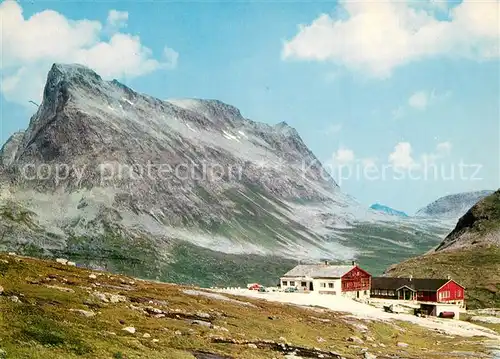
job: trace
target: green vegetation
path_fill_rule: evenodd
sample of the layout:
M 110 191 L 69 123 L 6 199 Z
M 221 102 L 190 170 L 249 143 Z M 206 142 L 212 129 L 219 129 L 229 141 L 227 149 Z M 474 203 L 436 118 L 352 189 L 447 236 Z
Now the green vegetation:
M 389 269 L 387 274 L 391 276 L 407 276 L 412 275 L 416 278 L 426 277 L 433 278 L 445 278 L 449 275 L 460 284 L 466 287 L 466 304 L 469 309 L 477 308 L 500 307 L 500 248 L 496 246 L 484 246 L 452 251 L 441 251 L 407 260 Z
M 475 206 L 473 207 L 471 211 L 473 215 L 476 220 L 472 229 L 482 234 L 486 234 L 499 229 L 500 227 L 500 189 L 492 194 L 486 197 Z
M 187 242 L 181 242 L 173 247 L 172 254 L 172 261 L 167 266 L 160 280 L 175 283 L 198 285 L 203 287 L 218 286 L 244 286 L 248 283 L 258 282 L 266 286 L 275 286 L 283 274 L 295 266 L 298 262 L 280 257 L 264 256 L 253 254 L 226 254 L 199 247 Z
M 381 275 L 391 265 L 421 254 L 426 252 L 436 246 L 440 237 L 446 233 L 443 228 L 437 227 L 432 227 L 426 228 L 426 231 L 418 231 L 409 224 L 402 223 L 398 225 L 382 225 L 379 223 L 357 223 L 352 228 L 338 230 L 348 243 L 355 243 L 360 252 L 356 259 L 361 266 L 373 275 Z
M 225 296 L 237 300 L 232 302 L 207 297 L 186 294 L 183 287 L 155 282 L 149 282 L 103 272 L 94 272 L 97 278 L 89 277 L 90 271 L 53 262 L 0 254 L 0 285 L 5 289 L 0 296 L 0 348 L 7 353 L 7 358 L 37 358 L 41 359 L 100 358 L 194 359 L 193 352 L 198 350 L 248 359 L 283 358 L 283 354 L 269 348 L 252 348 L 247 345 L 216 343 L 214 336 L 228 339 L 286 341 L 293 345 L 338 352 L 348 359 L 363 358 L 362 348 L 345 339 L 355 335 L 367 342 L 366 346 L 380 357 L 442 359 L 442 348 L 453 347 L 456 353 L 447 354 L 447 359 L 463 358 L 463 352 L 485 353 L 481 338 L 455 338 L 406 323 L 365 321 L 318 308 L 306 308 L 246 298 Z M 210 317 L 213 327 L 195 325 L 184 316 L 201 315 Z M 122 295 L 125 301 L 105 302 L 96 297 L 96 293 Z M 150 316 L 143 310 L 148 307 L 152 307 L 174 314 L 163 317 Z M 133 326 L 137 331 L 132 334 L 121 329 Z M 399 341 L 410 345 L 402 351 L 397 345 Z M 12 296 L 17 296 L 19 301 L 12 300 Z

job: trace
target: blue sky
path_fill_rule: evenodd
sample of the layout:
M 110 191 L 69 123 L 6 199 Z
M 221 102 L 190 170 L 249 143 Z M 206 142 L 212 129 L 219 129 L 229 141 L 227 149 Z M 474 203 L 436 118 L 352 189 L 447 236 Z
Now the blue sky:
M 27 95 L 35 97 L 52 61 L 65 62 L 83 59 L 105 76 L 116 77 L 136 90 L 164 99 L 184 97 L 215 98 L 236 106 L 250 119 L 273 124 L 284 121 L 296 128 L 312 151 L 333 170 L 342 189 L 366 205 L 379 202 L 411 213 L 442 195 L 464 191 L 499 188 L 500 167 L 498 3 L 418 3 L 418 8 L 403 2 L 380 4 L 320 2 L 183 2 L 21 2 L 23 20 L 12 24 L 12 36 L 3 35 L 1 142 L 5 141 L 14 131 L 26 128 L 35 107 L 27 105 Z M 384 166 L 396 165 L 406 170 L 413 169 L 420 179 L 396 179 L 392 170 L 383 178 L 370 179 L 364 176 L 339 179 L 339 172 L 371 165 L 379 170 Z M 449 173 L 462 162 L 471 166 L 461 178 L 456 173 L 453 179 L 422 179 L 424 157 Z M 114 51 L 115 47 L 97 46 L 83 56 L 81 50 L 108 43 L 117 33 L 135 37 L 139 47 L 134 49 L 131 42 L 120 42 L 123 60 L 105 64 L 106 51 Z M 21 33 L 39 32 L 45 21 L 56 29 L 54 35 L 31 44 Z M 20 14 L 19 5 L 0 8 L 4 22 L 8 13 Z M 68 36 L 61 35 L 56 20 L 66 19 Z M 76 31 L 74 21 L 88 19 L 93 24 Z M 20 47 L 31 48 L 29 54 Z M 109 10 L 118 10 L 112 17 Z

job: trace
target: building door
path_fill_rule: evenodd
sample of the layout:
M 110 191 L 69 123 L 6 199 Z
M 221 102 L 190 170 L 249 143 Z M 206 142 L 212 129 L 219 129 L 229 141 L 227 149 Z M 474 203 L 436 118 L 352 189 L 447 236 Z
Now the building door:
M 313 282 L 310 282 L 309 285 L 309 290 L 312 291 L 313 291 Z
M 360 293 L 361 292 L 357 291 L 356 296 L 356 298 L 359 298 L 360 297 Z

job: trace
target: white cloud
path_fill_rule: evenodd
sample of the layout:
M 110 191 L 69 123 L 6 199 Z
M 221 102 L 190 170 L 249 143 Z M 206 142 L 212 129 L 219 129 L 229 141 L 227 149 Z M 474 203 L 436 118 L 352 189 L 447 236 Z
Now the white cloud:
M 388 161 L 394 167 L 400 169 L 422 169 L 426 165 L 434 163 L 438 160 L 441 160 L 447 157 L 451 154 L 452 144 L 448 141 L 446 142 L 442 142 L 437 144 L 434 152 L 429 153 L 425 153 L 417 158 L 417 160 L 414 158 L 411 144 L 408 142 L 401 142 L 396 145 L 393 152 L 389 154 Z
M 344 11 L 348 17 L 340 18 L 334 15 L 322 14 L 309 25 L 300 25 L 298 33 L 290 40 L 284 43 L 282 54 L 283 59 L 297 59 L 323 61 L 331 61 L 351 69 L 364 71 L 373 76 L 380 77 L 389 77 L 393 69 L 413 61 L 431 57 L 450 56 L 479 60 L 492 60 L 500 57 L 499 40 L 499 17 L 500 1 L 484 1 L 466 0 L 449 10 L 449 19 L 439 19 L 429 10 L 409 2 L 396 0 L 379 1 L 375 0 L 359 1 L 340 0 L 337 13 Z
M 393 152 L 389 154 L 389 163 L 394 167 L 402 169 L 408 169 L 413 167 L 416 165 L 415 161 L 412 157 L 412 150 L 410 142 L 399 142 L 395 147 Z
M 450 91 L 438 94 L 435 90 L 429 91 L 421 91 L 416 91 L 409 97 L 408 101 L 408 105 L 413 108 L 422 111 L 426 109 L 431 105 L 435 104 L 448 98 L 452 95 Z
M 172 69 L 176 67 L 177 66 L 179 54 L 173 49 L 166 46 L 163 51 L 164 62 L 163 65 L 166 68 Z
M 427 107 L 429 103 L 429 95 L 424 91 L 418 91 L 411 95 L 409 99 L 408 98 L 408 103 L 410 106 L 419 110 L 425 110 Z
M 126 27 L 128 19 L 128 12 L 119 11 L 115 10 L 110 10 L 108 14 L 107 20 L 107 24 L 111 27 L 117 29 L 124 27 Z
M 345 148 L 340 148 L 335 152 L 333 153 L 332 158 L 332 164 L 335 166 L 339 166 L 346 165 L 353 162 L 355 158 L 355 155 L 353 151 L 349 149 Z
M 41 97 L 47 73 L 53 62 L 70 63 L 79 63 L 90 67 L 107 79 L 118 78 L 116 79 L 132 78 L 147 74 L 159 69 L 170 69 L 176 66 L 178 54 L 173 50 L 165 46 L 162 59 L 154 59 L 151 49 L 142 44 L 139 37 L 119 32 L 111 33 L 108 40 L 103 40 L 106 26 L 125 27 L 128 13 L 111 10 L 108 16 L 108 23 L 104 26 L 99 21 L 83 20 L 70 20 L 53 10 L 45 10 L 25 19 L 20 5 L 13 1 L 6 1 L 0 4 L 0 17 L 2 21 L 2 35 L 0 39 L 1 56 L 0 68 L 2 75 L 2 93 L 8 101 L 16 102 L 28 106 L 28 100 L 38 101 Z
M 452 146 L 451 142 L 447 141 L 446 142 L 442 142 L 437 144 L 436 147 L 435 152 L 429 153 L 422 155 L 422 161 L 426 163 L 427 164 L 432 164 L 439 160 L 441 160 L 447 157 L 451 154 Z

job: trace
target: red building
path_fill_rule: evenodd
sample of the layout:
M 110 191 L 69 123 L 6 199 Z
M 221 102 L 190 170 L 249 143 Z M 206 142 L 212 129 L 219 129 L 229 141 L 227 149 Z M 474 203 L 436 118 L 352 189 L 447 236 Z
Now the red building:
M 368 296 L 371 286 L 371 275 L 366 271 L 362 269 L 354 263 L 354 267 L 346 273 L 341 277 L 341 282 L 342 292 L 357 292 L 351 296 L 359 298 L 360 297 L 359 292 L 366 293 Z
M 453 280 L 449 279 L 434 279 L 408 278 L 373 277 L 371 287 L 371 296 L 377 298 L 393 299 L 443 303 L 457 304 L 464 307 L 465 303 L 465 288 Z
M 340 295 L 355 298 L 369 298 L 370 294 L 371 280 L 371 275 L 366 271 L 362 269 L 354 262 L 350 265 L 333 265 L 326 262 L 322 264 L 298 265 L 283 275 L 280 279 L 280 286 L 285 289 L 292 287 L 303 292 L 317 292 L 321 294 Z

